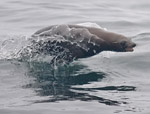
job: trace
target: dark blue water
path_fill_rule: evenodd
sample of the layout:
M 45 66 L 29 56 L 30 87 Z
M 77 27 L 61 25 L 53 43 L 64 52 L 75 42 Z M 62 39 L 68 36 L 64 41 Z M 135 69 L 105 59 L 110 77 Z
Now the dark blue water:
M 74 114 L 78 113 L 80 114 L 85 113 L 90 114 L 92 113 L 97 114 L 101 113 L 108 114 L 113 114 L 117 113 L 122 114 L 150 114 L 150 78 L 149 80 L 150 72 L 150 47 L 149 49 L 150 41 L 150 12 L 149 14 L 150 6 L 150 0 L 125 0 L 127 1 L 119 0 L 108 0 L 96 1 L 62 0 L 61 1 L 55 0 L 38 0 L 34 1 L 26 0 L 18 1 L 20 0 L 6 0 L 0 2 L 0 56 L 0 114 L 50 114 L 48 113 L 57 114 Z M 95 23 L 102 27 L 114 32 L 123 34 L 130 37 L 138 45 L 133 52 L 125 53 L 117 52 L 103 52 L 95 56 L 75 61 L 67 66 L 52 67 L 48 62 L 48 58 L 39 57 L 34 61 L 20 61 L 17 56 L 20 49 L 21 49 L 28 44 L 28 40 L 34 32 L 43 27 L 55 24 L 73 24 L 82 23 L 87 22 Z

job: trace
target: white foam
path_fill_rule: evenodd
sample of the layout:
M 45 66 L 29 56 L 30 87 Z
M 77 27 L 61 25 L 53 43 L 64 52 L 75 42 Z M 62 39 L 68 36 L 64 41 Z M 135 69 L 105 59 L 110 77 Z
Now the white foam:
M 107 28 L 103 28 L 99 25 L 95 23 L 87 22 L 83 23 L 76 24 L 78 25 L 88 27 L 93 27 L 105 30 L 107 31 Z

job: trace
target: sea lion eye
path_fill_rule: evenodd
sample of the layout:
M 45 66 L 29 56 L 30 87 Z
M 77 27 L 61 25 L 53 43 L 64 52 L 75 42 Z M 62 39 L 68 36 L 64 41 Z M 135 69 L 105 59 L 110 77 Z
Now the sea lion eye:
M 122 47 L 126 47 L 126 41 L 122 41 L 120 44 Z

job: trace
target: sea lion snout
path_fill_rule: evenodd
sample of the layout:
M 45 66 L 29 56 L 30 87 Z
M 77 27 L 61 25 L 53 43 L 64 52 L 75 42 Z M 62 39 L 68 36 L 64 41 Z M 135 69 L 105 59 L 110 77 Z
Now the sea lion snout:
M 137 45 L 134 43 L 133 42 L 132 47 L 135 47 Z
M 132 42 L 131 42 L 128 44 L 127 45 L 125 49 L 126 52 L 133 52 L 135 50 L 133 49 L 136 45 L 136 44 Z

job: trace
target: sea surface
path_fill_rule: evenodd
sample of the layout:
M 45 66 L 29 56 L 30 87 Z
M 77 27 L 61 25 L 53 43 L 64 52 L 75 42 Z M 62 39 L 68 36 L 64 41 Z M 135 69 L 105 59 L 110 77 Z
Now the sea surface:
M 150 114 L 150 0 L 0 0 L 0 114 L 84 114 Z M 20 61 L 17 55 L 20 49 L 21 49 L 28 44 L 28 40 L 34 32 L 46 26 L 58 24 L 73 24 L 84 23 L 86 22 L 94 23 L 110 31 L 125 35 L 131 38 L 137 45 L 134 50 L 134 52 L 113 52 L 109 51 L 101 53 L 92 57 L 77 60 L 65 66 L 60 66 L 52 67 L 45 58 L 40 58 L 36 61 Z

